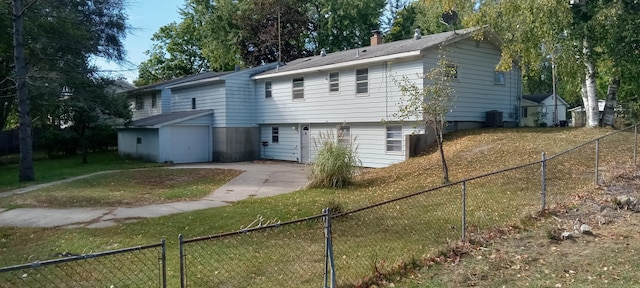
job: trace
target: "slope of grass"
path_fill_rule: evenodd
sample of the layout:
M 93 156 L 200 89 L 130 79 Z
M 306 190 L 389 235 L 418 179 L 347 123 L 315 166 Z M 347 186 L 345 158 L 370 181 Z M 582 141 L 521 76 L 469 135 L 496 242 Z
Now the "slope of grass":
M 86 252 L 153 243 L 165 236 L 168 242 L 170 287 L 177 286 L 178 264 L 176 234 L 182 234 L 188 238 L 239 229 L 249 224 L 259 215 L 267 219 L 289 220 L 319 214 L 322 208 L 331 205 L 352 209 L 387 200 L 442 184 L 438 155 L 433 153 L 385 168 L 369 170 L 358 177 L 357 184 L 347 189 L 311 189 L 274 197 L 241 201 L 231 206 L 204 210 L 122 224 L 115 227 L 100 229 L 38 229 L 0 228 L 0 265 L 5 265 L 44 259 L 59 251 Z M 333 235 L 338 279 L 341 286 L 349 286 L 368 281 L 370 276 L 395 269 L 401 264 L 428 255 L 437 255 L 449 242 L 460 238 L 461 200 L 461 186 L 450 187 L 334 219 Z M 270 287 L 319 286 L 316 281 L 323 271 L 317 261 L 322 262 L 323 232 L 321 223 L 311 222 L 306 224 L 249 234 L 249 239 L 235 237 L 198 243 L 204 248 L 187 250 L 192 262 L 199 258 L 212 266 L 200 265 L 205 271 L 196 270 L 190 275 L 213 275 L 222 286 L 233 287 L 251 286 Z M 539 160 L 542 152 L 552 155 L 613 131 L 594 129 L 486 129 L 456 132 L 448 135 L 445 147 L 453 181 L 471 177 L 520 164 Z M 468 228 L 479 230 L 515 221 L 540 208 L 540 166 L 531 166 L 527 168 L 468 182 Z M 588 145 L 560 158 L 549 161 L 549 190 L 550 204 L 583 187 L 593 184 L 594 145 Z M 605 176 L 613 173 L 616 165 L 629 166 L 632 153 L 633 134 L 624 132 L 600 142 L 600 160 Z M 223 264 L 228 261 L 237 265 L 225 268 L 228 274 L 217 274 L 221 270 L 211 263 Z M 243 275 L 248 278 L 247 282 L 236 281 Z M 205 251 L 225 251 L 219 254 Z M 238 257 L 244 261 L 229 261 Z

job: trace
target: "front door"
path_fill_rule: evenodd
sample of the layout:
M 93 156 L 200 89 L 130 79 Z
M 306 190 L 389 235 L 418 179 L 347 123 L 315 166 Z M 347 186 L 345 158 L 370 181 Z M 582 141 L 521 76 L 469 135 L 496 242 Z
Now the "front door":
M 310 144 L 309 125 L 302 125 L 300 130 L 301 132 L 300 137 L 301 137 L 300 141 L 301 145 L 300 144 L 301 149 L 300 154 L 301 155 L 300 162 L 305 164 L 310 162 Z

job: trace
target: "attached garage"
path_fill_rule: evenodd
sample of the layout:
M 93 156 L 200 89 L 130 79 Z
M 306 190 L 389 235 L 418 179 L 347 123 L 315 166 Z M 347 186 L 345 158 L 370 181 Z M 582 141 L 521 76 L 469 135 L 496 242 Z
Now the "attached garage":
M 183 163 L 210 162 L 213 158 L 213 136 L 212 132 L 213 120 L 213 110 L 192 111 L 178 112 L 157 115 L 137 120 L 130 126 L 118 130 L 118 144 L 119 154 L 162 163 L 166 162 Z

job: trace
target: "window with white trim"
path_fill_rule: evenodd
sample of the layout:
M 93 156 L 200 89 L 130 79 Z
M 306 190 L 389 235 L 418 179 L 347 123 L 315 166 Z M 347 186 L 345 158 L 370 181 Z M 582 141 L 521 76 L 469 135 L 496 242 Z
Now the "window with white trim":
M 391 153 L 402 153 L 402 125 L 398 124 L 387 124 L 386 127 L 386 152 Z
M 270 81 L 266 81 L 265 84 L 265 98 L 272 98 L 272 82 Z
M 144 99 L 142 95 L 137 95 L 135 99 L 135 106 L 136 110 L 140 110 L 144 109 Z
M 292 98 L 295 99 L 303 99 L 304 97 L 304 78 L 300 77 L 302 78 L 293 78 L 292 83 Z
M 151 97 L 151 107 L 153 108 L 157 108 L 157 94 L 155 93 L 153 93 Z
M 528 116 L 528 107 L 522 107 L 522 116 L 523 118 L 527 118 Z
M 272 138 L 272 143 L 278 143 L 279 141 L 279 126 L 274 126 L 270 127 L 272 128 L 271 134 Z
M 494 84 L 499 85 L 504 85 L 505 83 L 505 73 L 502 71 L 494 71 Z
M 330 72 L 329 75 L 329 91 L 332 92 L 339 92 L 339 72 Z
M 348 146 L 351 144 L 351 139 L 350 126 L 346 125 L 339 125 L 337 128 L 337 140 L 338 144 L 340 144 Z
M 368 68 L 364 68 L 362 69 L 356 69 L 356 93 L 359 94 L 367 94 L 368 92 Z

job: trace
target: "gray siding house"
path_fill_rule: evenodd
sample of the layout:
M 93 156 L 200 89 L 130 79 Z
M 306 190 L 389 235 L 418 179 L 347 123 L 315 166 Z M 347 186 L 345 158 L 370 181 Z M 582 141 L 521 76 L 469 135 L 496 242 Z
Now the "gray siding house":
M 358 147 L 358 154 L 365 167 L 383 167 L 408 159 L 408 137 L 417 132 L 412 121 L 403 122 L 393 117 L 402 95 L 392 79 L 407 76 L 419 86 L 427 84 L 419 75 L 427 72 L 436 65 L 443 47 L 455 70 L 452 83 L 457 98 L 454 107 L 447 116 L 451 130 L 481 127 L 485 125 L 487 111 L 500 111 L 505 125 L 518 125 L 521 94 L 520 72 L 517 67 L 507 72 L 494 71 L 501 55 L 499 37 L 489 30 L 471 28 L 457 31 L 423 36 L 412 39 L 383 44 L 378 34 L 372 37 L 372 46 L 302 58 L 283 65 L 272 64 L 242 71 L 218 73 L 206 73 L 139 88 L 129 93 L 134 113 L 134 125 L 119 131 L 119 153 L 144 156 L 155 161 L 196 162 L 184 156 L 178 158 L 170 151 L 177 148 L 198 153 L 198 161 L 234 162 L 262 158 L 311 163 L 319 148 L 316 144 L 321 132 L 331 131 L 338 140 Z M 145 140 L 135 145 L 140 137 L 149 137 L 153 144 L 146 148 Z M 202 149 L 190 148 L 197 141 L 207 147 Z M 482 40 L 476 40 L 475 33 L 483 33 Z M 210 125 L 207 132 L 198 126 Z M 167 118 L 157 115 L 176 115 Z M 212 122 L 202 121 L 209 116 Z

